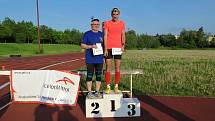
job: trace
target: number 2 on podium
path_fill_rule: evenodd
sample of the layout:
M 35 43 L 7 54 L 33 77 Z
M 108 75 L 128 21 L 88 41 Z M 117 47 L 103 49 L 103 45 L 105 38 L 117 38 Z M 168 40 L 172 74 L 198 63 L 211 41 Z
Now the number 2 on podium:
M 94 102 L 90 105 L 93 107 L 95 107 L 91 113 L 96 114 L 98 114 L 100 110 L 96 110 L 99 108 L 99 103 L 95 102 Z

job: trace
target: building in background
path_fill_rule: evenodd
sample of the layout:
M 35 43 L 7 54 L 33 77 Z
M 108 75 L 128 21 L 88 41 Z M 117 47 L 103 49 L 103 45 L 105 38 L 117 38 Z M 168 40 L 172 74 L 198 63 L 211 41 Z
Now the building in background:
M 175 39 L 177 40 L 180 36 L 181 35 L 175 35 Z
M 207 37 L 209 38 L 207 39 L 209 42 L 213 40 L 214 38 L 215 40 L 215 35 L 211 35 Z

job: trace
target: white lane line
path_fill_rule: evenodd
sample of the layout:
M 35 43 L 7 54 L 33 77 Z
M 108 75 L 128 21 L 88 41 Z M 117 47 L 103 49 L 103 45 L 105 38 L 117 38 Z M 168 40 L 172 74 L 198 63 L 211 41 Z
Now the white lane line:
M 46 66 L 38 69 L 36 70 L 40 70 L 44 69 L 58 65 L 66 63 L 71 62 L 82 60 L 86 59 L 84 58 L 79 58 L 81 59 L 76 59 L 67 61 L 61 62 L 54 64 L 50 64 L 52 65 Z M 1 86 L 0 85 L 0 90 L 4 88 L 5 87 L 11 83 L 9 82 L 6 83 Z M 5 105 L 1 107 L 0 106 L 0 111 L 12 103 L 13 102 L 10 102 Z
M 82 60 L 86 59 L 84 58 L 80 58 L 82 59 L 77 59 L 66 61 L 53 64 L 37 69 L 40 70 L 45 69 L 51 67 L 62 64 L 66 63 L 71 62 Z
M 12 103 L 13 102 L 10 102 L 5 105 L 1 107 L 0 106 L 0 111 Z
M 10 82 L 8 82 L 4 83 L 4 84 L 0 86 L 0 90 L 1 90 L 10 84 Z

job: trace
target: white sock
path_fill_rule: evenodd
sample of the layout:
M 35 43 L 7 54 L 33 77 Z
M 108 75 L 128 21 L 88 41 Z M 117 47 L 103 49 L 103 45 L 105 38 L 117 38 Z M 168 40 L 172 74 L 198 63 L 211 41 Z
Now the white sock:
M 118 87 L 118 84 L 115 84 L 115 87 Z

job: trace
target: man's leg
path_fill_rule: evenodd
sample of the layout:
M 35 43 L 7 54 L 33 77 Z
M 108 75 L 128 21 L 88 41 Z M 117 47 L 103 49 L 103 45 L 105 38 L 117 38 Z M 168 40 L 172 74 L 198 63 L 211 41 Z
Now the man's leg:
M 87 64 L 87 79 L 86 77 L 87 85 L 87 90 L 89 91 L 87 97 L 89 98 L 93 98 L 92 87 L 92 82 L 94 71 L 94 65 L 92 64 Z
M 96 91 L 100 92 L 99 91 L 101 86 L 102 77 L 102 74 L 103 64 L 96 64 L 95 68 L 96 76 Z
M 87 81 L 87 89 L 89 92 L 92 91 L 92 81 Z
M 102 96 L 100 92 L 99 92 L 101 85 L 102 78 L 102 74 L 103 64 L 96 64 L 95 68 L 96 76 L 96 89 L 95 96 L 98 98 L 102 98 Z
M 105 74 L 106 86 L 107 86 L 105 92 L 105 93 L 109 94 L 110 92 L 110 85 L 111 71 L 112 59 L 106 59 L 106 70 Z
M 112 63 L 112 59 L 106 59 L 106 71 L 105 75 L 106 83 L 107 86 L 110 86 L 110 82 L 111 74 L 110 75 Z
M 121 56 L 116 59 L 114 59 L 115 61 L 115 93 L 116 93 L 120 92 L 118 90 L 118 85 L 120 81 L 120 70 L 121 60 Z
M 107 87 L 105 91 L 105 93 L 108 93 L 106 94 L 110 93 L 110 84 L 111 72 L 111 68 L 113 55 L 112 54 L 112 50 L 110 50 L 112 49 L 108 50 L 108 55 L 105 59 L 106 63 L 106 67 L 105 78 Z

